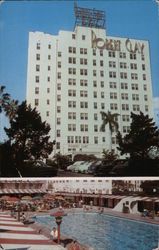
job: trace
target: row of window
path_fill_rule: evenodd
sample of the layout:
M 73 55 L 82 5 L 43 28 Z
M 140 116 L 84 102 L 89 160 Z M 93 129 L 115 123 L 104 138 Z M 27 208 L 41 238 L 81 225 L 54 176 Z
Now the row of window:
M 76 47 L 73 47 L 69 46 L 68 49 L 68 53 L 71 53 L 76 54 Z M 137 58 L 137 54 L 135 53 L 129 53 L 129 58 L 132 60 L 136 60 Z M 111 57 L 115 58 L 116 56 L 116 52 L 114 51 L 108 51 L 108 56 Z M 80 48 L 80 54 L 82 54 L 87 55 L 88 51 L 87 52 L 87 48 Z M 124 52 L 119 52 L 119 57 L 123 59 L 126 59 L 126 53 Z M 37 50 L 40 50 L 40 43 L 37 43 Z M 93 49 L 93 54 L 95 57 L 96 53 L 96 49 Z M 100 50 L 100 56 L 103 56 L 103 50 Z M 143 54 L 141 54 L 141 59 L 143 60 L 145 59 Z M 48 44 L 48 49 L 51 49 L 51 44 Z M 57 55 L 60 57 L 61 57 L 61 51 L 60 54 Z M 39 59 L 41 58 L 37 59 L 37 60 L 41 60 Z

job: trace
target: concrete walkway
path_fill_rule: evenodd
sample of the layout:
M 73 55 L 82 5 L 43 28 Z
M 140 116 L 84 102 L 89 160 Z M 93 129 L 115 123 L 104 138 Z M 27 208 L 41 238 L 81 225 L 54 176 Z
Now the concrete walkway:
M 34 249 L 41 250 L 64 250 L 65 248 L 53 242 L 48 238 L 44 235 L 40 234 L 31 228 L 18 221 L 6 212 L 0 212 L 0 245 L 1 249 L 10 250 L 20 249 L 27 250 L 27 249 L 32 250 L 36 250 Z

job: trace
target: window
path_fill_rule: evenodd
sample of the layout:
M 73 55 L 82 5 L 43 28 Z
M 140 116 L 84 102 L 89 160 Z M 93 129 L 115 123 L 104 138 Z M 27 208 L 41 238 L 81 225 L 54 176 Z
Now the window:
M 35 76 L 35 82 L 38 83 L 39 83 L 39 76 Z
M 146 74 L 143 74 L 143 80 L 146 80 Z
M 56 149 L 60 149 L 60 142 L 57 142 L 56 145 Z
M 141 60 L 143 60 L 144 62 L 145 58 L 144 54 L 141 54 Z
M 76 75 L 76 68 L 68 68 L 68 73 L 71 74 Z
M 73 35 L 72 33 L 72 39 L 75 39 L 76 38 L 74 33 Z
M 93 55 L 96 56 L 96 49 L 94 47 L 93 51 Z
M 104 110 L 105 108 L 105 104 L 103 103 L 101 103 L 101 109 Z
M 147 89 L 147 85 L 145 83 L 143 86 L 144 91 L 148 90 Z
M 68 101 L 68 107 L 71 108 L 76 108 L 76 101 Z
M 88 120 L 88 113 L 80 113 L 80 119 L 83 120 Z
M 113 61 L 109 61 L 109 67 L 114 68 L 116 67 L 116 62 Z
M 93 87 L 97 87 L 97 81 L 93 81 Z
M 76 84 L 76 79 L 69 78 L 68 81 L 68 85 L 75 86 Z
M 96 66 L 96 60 L 93 60 L 93 66 Z
M 84 90 L 80 91 L 80 97 L 88 97 L 88 92 L 86 91 L 82 91 Z
M 51 66 L 48 66 L 48 71 L 52 70 L 51 69 Z
M 133 100 L 137 100 L 138 102 L 139 98 L 139 95 L 137 94 L 133 94 L 132 97 Z
M 104 88 L 104 81 L 99 82 L 101 83 L 101 88 Z
M 48 49 L 51 49 L 51 44 L 48 44 Z
M 121 89 L 126 89 L 124 90 L 128 89 L 128 83 L 125 83 L 121 82 Z
M 122 104 L 122 110 L 124 111 L 128 111 L 129 109 L 129 105 L 127 104 Z
M 61 118 L 58 117 L 57 120 L 57 125 L 60 125 L 61 123 Z
M 115 51 L 109 51 L 108 54 L 109 57 L 114 57 L 115 59 Z
M 57 78 L 60 79 L 61 79 L 61 72 L 58 72 L 57 74 Z
M 76 48 L 74 47 L 68 47 L 68 52 L 71 53 L 76 54 Z
M 72 136 L 68 136 L 67 138 L 67 142 L 70 143 L 74 143 L 74 137 Z
M 61 57 L 62 53 L 60 52 L 58 52 L 58 57 Z
M 120 78 L 123 79 L 127 79 L 127 73 L 125 72 L 121 72 L 120 74 Z
M 50 93 L 50 88 L 47 88 L 47 93 Z
M 93 97 L 96 98 L 97 98 L 97 92 L 95 90 L 93 93 Z
M 75 136 L 75 143 L 81 143 L 81 136 Z
M 110 105 L 110 109 L 113 110 L 117 110 L 118 108 L 116 103 L 111 103 Z
M 104 71 L 100 71 L 100 76 L 103 77 L 104 77 Z
M 96 70 L 93 70 L 93 76 L 96 76 Z
M 80 69 L 80 75 L 87 75 L 87 69 Z
M 121 93 L 121 99 L 124 100 L 128 100 L 128 94 L 126 93 Z
M 46 115 L 48 118 L 49 114 L 49 111 L 46 111 Z
M 98 132 L 98 125 L 94 125 L 94 132 Z
M 130 59 L 131 59 L 135 60 L 136 58 L 136 54 L 134 53 L 130 53 Z
M 86 36 L 85 38 L 85 35 L 82 35 L 82 40 L 85 40 Z
M 97 113 L 94 113 L 94 120 L 98 120 L 98 116 Z
M 86 124 L 81 124 L 80 127 L 80 131 L 83 132 L 88 132 L 88 125 Z
M 94 137 L 94 143 L 97 144 L 98 144 L 98 137 Z
M 40 43 L 37 43 L 36 46 L 37 50 L 41 49 L 40 48 Z
M 61 90 L 61 83 L 58 83 L 57 86 L 57 90 Z
M 35 94 L 39 94 L 39 87 L 35 87 Z
M 144 95 L 144 101 L 148 101 L 148 96 L 146 95 Z
M 80 64 L 83 65 L 87 65 L 87 59 L 85 58 L 80 58 Z
M 83 108 L 88 108 L 88 102 L 80 102 L 80 107 Z
M 102 142 L 104 143 L 106 141 L 104 136 L 103 138 L 102 136 Z
M 80 86 L 84 86 L 87 87 L 88 85 L 88 81 L 86 80 L 81 79 L 80 82 Z
M 38 106 L 39 104 L 39 99 L 35 99 L 35 106 Z
M 94 109 L 97 109 L 97 102 L 94 102 Z
M 110 95 L 110 99 L 117 99 L 117 93 L 115 93 L 111 92 Z
M 88 136 L 84 136 L 83 138 L 83 142 L 84 144 L 88 144 L 89 142 L 89 137 Z
M 76 113 L 74 112 L 69 112 L 68 115 L 68 119 L 71 119 L 76 120 Z
M 113 71 L 109 72 L 109 77 L 112 78 L 116 78 L 116 72 L 111 72 Z
M 60 102 L 61 100 L 61 95 L 57 95 L 57 101 Z
M 59 60 L 58 64 L 58 68 L 61 68 L 61 62 Z
M 138 84 L 131 83 L 133 84 L 131 84 L 132 90 L 138 90 Z
M 50 103 L 50 100 L 48 98 L 47 100 L 47 105 L 51 104 Z
M 87 49 L 85 48 L 80 48 L 80 54 L 87 54 Z
M 145 111 L 148 112 L 149 111 L 148 106 L 149 105 L 145 105 Z
M 76 58 L 74 57 L 69 57 L 68 59 L 68 63 L 75 64 L 76 64 Z
M 40 71 L 40 65 L 36 65 L 36 71 Z
M 104 98 L 104 92 L 101 92 L 101 98 Z
M 47 81 L 50 82 L 50 77 L 47 77 Z
M 48 60 L 52 59 L 51 58 L 51 55 L 48 55 Z
M 100 56 L 103 56 L 103 50 L 100 50 Z
M 128 126 L 123 126 L 123 133 L 129 133 L 130 129 L 130 127 Z
M 100 60 L 100 65 L 101 67 L 105 65 L 104 64 L 103 60 Z
M 133 80 L 137 80 L 138 78 L 138 74 L 134 73 L 131 74 L 131 79 Z
M 122 115 L 122 121 L 127 122 L 131 121 L 130 120 L 130 119 L 129 115 Z
M 61 106 L 57 106 L 57 113 L 61 113 Z
M 76 97 L 76 90 L 68 90 L 68 96 Z
M 76 131 L 76 124 L 68 124 L 68 131 Z
M 120 58 L 124 58 L 125 60 L 126 56 L 126 53 L 124 52 L 120 52 L 119 56 Z
M 109 82 L 109 87 L 115 89 L 116 89 L 117 85 L 116 86 L 116 82 Z
M 137 70 L 137 64 L 135 63 L 131 63 L 130 66 L 131 69 Z
M 36 54 L 36 60 L 40 60 L 40 54 Z
M 133 105 L 133 111 L 140 111 L 140 106 L 138 105 Z
M 60 130 L 57 130 L 57 137 L 60 137 Z
M 120 62 L 120 68 L 122 68 L 126 69 L 127 68 L 127 64 L 124 62 Z
M 145 64 L 142 64 L 142 70 L 145 70 Z

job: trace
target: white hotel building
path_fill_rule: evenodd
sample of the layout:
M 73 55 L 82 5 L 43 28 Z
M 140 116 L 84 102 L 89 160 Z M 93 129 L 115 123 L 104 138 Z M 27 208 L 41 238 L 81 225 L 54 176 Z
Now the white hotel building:
M 153 108 L 151 75 L 149 42 L 146 40 L 138 40 L 131 38 L 112 37 L 107 35 L 105 25 L 105 12 L 101 11 L 79 8 L 75 5 L 76 23 L 74 31 L 65 31 L 61 30 L 58 35 L 53 35 L 40 32 L 29 32 L 29 38 L 28 61 L 27 86 L 27 103 L 36 108 L 40 112 L 42 119 L 47 121 L 51 127 L 51 139 L 56 141 L 56 151 L 65 154 L 74 152 L 79 153 L 86 153 L 101 154 L 104 149 L 109 149 L 110 140 L 109 125 L 104 133 L 99 130 L 102 123 L 101 111 L 121 114 L 118 117 L 119 130 L 124 134 L 129 131 L 131 121 L 130 116 L 131 112 L 138 113 L 141 111 L 151 117 L 154 117 Z M 116 149 L 116 134 L 114 131 L 111 137 L 113 149 Z

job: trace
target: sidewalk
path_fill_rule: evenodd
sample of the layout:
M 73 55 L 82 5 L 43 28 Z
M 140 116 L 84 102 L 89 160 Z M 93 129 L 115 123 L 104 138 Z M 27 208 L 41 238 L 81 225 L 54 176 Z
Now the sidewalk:
M 0 212 L 0 245 L 1 249 L 10 250 L 16 249 L 19 250 L 28 250 L 26 249 L 33 250 L 64 250 L 65 248 L 53 242 L 42 234 L 40 234 L 31 228 L 18 221 L 9 214 L 10 213 L 4 212 Z

